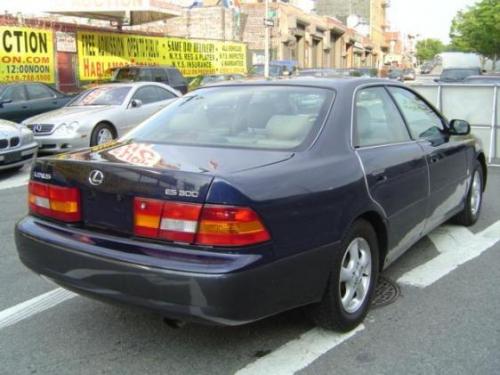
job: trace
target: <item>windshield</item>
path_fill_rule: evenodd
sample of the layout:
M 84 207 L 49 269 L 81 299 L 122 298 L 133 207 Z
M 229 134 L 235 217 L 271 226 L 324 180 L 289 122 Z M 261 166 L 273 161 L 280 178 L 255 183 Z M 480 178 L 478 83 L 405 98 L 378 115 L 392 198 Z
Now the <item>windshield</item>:
M 443 71 L 440 78 L 442 81 L 462 81 L 467 77 L 472 75 L 476 75 L 480 73 L 479 69 L 450 69 L 448 70 L 443 70 Z
M 242 148 L 283 149 L 293 149 L 310 142 L 324 121 L 334 96 L 334 92 L 326 89 L 303 87 L 250 85 L 250 86 L 218 87 L 200 89 L 174 103 L 148 120 L 128 134 L 125 138 L 143 142 Z
M 115 69 L 112 79 L 112 81 L 135 81 L 138 75 L 138 69 L 134 68 L 120 68 L 116 70 Z
M 107 86 L 109 87 L 104 86 L 90 90 L 81 94 L 67 106 L 80 106 L 103 105 L 121 105 L 124 101 L 131 89 L 131 86 L 123 86 L 117 87 Z
M 273 77 L 280 76 L 281 72 L 281 66 L 277 65 L 269 65 L 269 75 Z M 264 65 L 254 65 L 253 68 L 253 73 L 256 75 L 264 75 Z

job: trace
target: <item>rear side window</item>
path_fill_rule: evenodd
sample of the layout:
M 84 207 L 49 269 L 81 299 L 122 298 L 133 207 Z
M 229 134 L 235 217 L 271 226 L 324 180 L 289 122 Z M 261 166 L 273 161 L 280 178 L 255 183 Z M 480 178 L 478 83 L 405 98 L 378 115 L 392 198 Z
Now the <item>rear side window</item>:
M 15 85 L 13 86 L 9 86 L 6 88 L 1 96 L 1 99 L 6 100 L 11 100 L 12 102 L 13 103 L 27 100 L 24 85 Z
M 133 95 L 133 99 L 137 99 L 141 100 L 142 104 L 147 104 L 156 102 L 165 99 L 161 99 L 158 95 L 157 88 L 156 86 L 145 86 L 140 88 L 139 88 L 135 94 Z
M 151 79 L 155 82 L 168 82 L 167 74 L 166 74 L 165 70 L 160 68 L 155 68 L 157 69 L 153 69 L 153 79 Z
M 360 90 L 357 95 L 355 105 L 355 145 L 360 147 L 367 146 L 381 145 L 409 141 L 410 137 L 408 131 L 402 118 L 399 113 L 397 108 L 389 95 L 383 87 L 373 87 Z
M 152 69 L 144 68 L 141 69 L 140 68 L 137 76 L 136 81 L 152 81 L 153 79 Z
M 155 87 L 156 93 L 156 95 L 158 99 L 158 101 L 161 101 L 175 98 L 178 97 L 171 92 L 167 90 L 160 87 Z
M 418 139 L 424 139 L 433 138 L 437 136 L 441 136 L 444 128 L 441 118 L 436 114 L 432 108 L 428 106 L 425 102 L 416 95 L 410 91 L 402 88 L 394 87 L 389 87 L 389 90 L 400 108 L 405 118 L 413 138 Z
M 29 99 L 31 100 L 40 99 L 53 98 L 56 96 L 54 92 L 45 86 L 38 84 L 30 84 L 26 86 L 28 94 Z
M 171 85 L 181 85 L 185 83 L 185 80 L 177 69 L 168 69 L 167 71 L 169 83 Z
M 158 143 L 227 147 L 236 148 L 289 149 L 298 149 L 307 145 L 314 139 L 325 119 L 334 97 L 333 90 L 306 87 L 266 86 L 250 86 L 218 87 L 203 88 L 177 100 L 128 134 L 127 138 Z

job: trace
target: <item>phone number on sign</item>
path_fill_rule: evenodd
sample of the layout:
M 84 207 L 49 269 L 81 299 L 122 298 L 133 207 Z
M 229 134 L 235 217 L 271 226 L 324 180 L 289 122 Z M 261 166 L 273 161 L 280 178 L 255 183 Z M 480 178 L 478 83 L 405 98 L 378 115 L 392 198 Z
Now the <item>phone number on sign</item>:
M 48 82 L 52 82 L 52 78 L 50 74 L 17 74 L 13 75 L 3 75 L 5 76 L 0 75 L 0 81 L 35 81 Z

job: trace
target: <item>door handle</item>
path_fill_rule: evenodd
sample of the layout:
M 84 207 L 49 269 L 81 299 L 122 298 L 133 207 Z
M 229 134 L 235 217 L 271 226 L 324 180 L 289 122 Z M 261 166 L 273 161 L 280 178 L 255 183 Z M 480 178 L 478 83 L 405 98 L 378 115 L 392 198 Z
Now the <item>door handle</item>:
M 437 156 L 432 156 L 430 159 L 430 163 L 432 164 L 437 162 L 441 159 L 440 157 L 436 155 Z
M 376 183 L 381 183 L 387 181 L 388 178 L 386 174 L 384 173 L 386 172 L 384 168 L 383 170 L 374 171 L 373 174 L 374 179 L 375 177 Z
M 26 109 L 29 107 L 24 105 L 23 104 L 22 109 Z

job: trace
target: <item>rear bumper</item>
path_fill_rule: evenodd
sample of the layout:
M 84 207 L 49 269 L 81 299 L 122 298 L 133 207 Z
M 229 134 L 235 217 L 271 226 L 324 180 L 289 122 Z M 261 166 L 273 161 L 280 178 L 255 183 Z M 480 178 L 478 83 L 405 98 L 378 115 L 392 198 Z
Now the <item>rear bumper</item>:
M 183 249 L 126 239 L 128 248 L 138 246 L 158 252 L 160 246 L 164 254 L 161 258 L 113 250 L 112 237 L 73 229 L 69 230 L 29 216 L 16 225 L 16 243 L 21 261 L 34 272 L 46 276 L 67 289 L 102 300 L 134 305 L 157 311 L 170 318 L 225 325 L 236 325 L 251 322 L 296 307 L 320 301 L 328 278 L 332 252 L 336 250 L 336 245 L 319 248 L 276 261 L 264 261 L 262 256 L 254 254 L 224 254 L 194 250 L 187 256 Z

